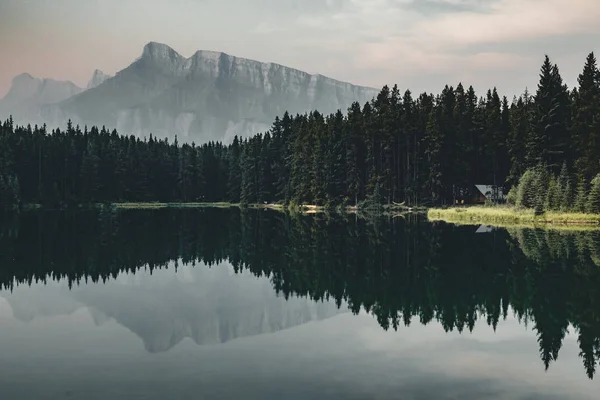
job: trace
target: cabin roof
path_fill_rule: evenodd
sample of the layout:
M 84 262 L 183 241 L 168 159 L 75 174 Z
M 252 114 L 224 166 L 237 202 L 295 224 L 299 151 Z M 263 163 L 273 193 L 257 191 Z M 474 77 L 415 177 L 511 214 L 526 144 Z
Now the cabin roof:
M 487 198 L 491 196 L 494 192 L 495 189 L 498 196 L 498 197 L 502 198 L 503 196 L 503 191 L 502 187 L 500 187 L 492 185 L 484 185 L 478 184 L 480 185 L 475 185 L 475 186 L 481 194 Z

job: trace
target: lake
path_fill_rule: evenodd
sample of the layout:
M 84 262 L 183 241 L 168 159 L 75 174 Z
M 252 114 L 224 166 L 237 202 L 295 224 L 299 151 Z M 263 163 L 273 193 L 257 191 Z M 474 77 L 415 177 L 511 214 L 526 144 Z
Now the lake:
M 600 386 L 595 374 L 600 356 L 600 231 L 567 232 L 537 229 L 500 229 L 429 222 L 418 216 L 365 218 L 354 215 L 287 215 L 274 210 L 203 209 L 36 211 L 0 216 L 0 399 L 360 399 L 597 399 Z

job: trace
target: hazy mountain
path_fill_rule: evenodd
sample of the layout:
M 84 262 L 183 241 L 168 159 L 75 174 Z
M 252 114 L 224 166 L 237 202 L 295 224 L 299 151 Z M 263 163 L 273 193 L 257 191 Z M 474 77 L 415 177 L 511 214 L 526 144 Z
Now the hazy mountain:
M 89 89 L 94 88 L 98 86 L 107 80 L 111 78 L 111 76 L 104 73 L 103 71 L 96 69 L 93 74 L 87 85 L 86 89 Z
M 9 91 L 4 98 L 0 100 L 0 118 L 3 120 L 10 115 L 19 123 L 44 123 L 41 119 L 40 110 L 40 106 L 60 102 L 82 92 L 84 90 L 70 81 L 58 81 L 53 79 L 43 78 L 37 78 L 27 73 L 16 76 L 13 80 Z
M 363 103 L 372 99 L 378 93 L 376 89 L 356 86 L 319 75 L 313 75 L 277 64 L 260 62 L 236 57 L 223 53 L 208 51 L 199 51 L 189 58 L 183 57 L 167 45 L 152 42 L 145 45 L 141 57 L 109 79 L 102 73 L 95 73 L 86 90 L 72 97 L 66 95 L 59 104 L 44 103 L 41 114 L 21 115 L 17 122 L 44 122 L 53 127 L 64 127 L 69 117 L 76 124 L 99 125 L 117 129 L 124 134 L 147 135 L 151 133 L 159 137 L 174 137 L 176 133 L 181 141 L 231 140 L 234 135 L 249 135 L 269 129 L 275 117 L 287 111 L 293 114 L 316 110 L 326 113 L 347 109 L 354 100 Z

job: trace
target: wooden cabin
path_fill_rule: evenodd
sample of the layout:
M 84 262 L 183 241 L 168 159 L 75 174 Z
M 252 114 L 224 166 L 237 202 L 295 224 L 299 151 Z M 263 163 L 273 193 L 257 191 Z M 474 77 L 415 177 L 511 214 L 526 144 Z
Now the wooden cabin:
M 506 199 L 502 187 L 491 185 L 474 185 L 474 190 L 467 191 L 465 190 L 459 191 L 455 194 L 454 203 L 458 206 L 462 205 L 485 204 L 486 202 L 501 203 Z

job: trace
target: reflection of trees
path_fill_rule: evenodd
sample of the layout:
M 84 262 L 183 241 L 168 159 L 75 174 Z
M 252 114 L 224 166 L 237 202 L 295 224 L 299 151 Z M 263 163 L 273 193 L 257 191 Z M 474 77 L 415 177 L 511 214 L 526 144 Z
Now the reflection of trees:
M 6 289 L 15 284 L 51 279 L 68 279 L 71 284 L 87 279 L 105 281 L 123 271 L 160 268 L 174 259 L 189 265 L 201 260 L 210 265 L 228 259 L 237 271 L 246 269 L 258 276 L 269 276 L 275 289 L 286 296 L 293 295 L 347 302 L 353 313 L 363 308 L 374 315 L 384 330 L 408 324 L 415 318 L 423 325 L 435 319 L 447 330 L 472 330 L 479 317 L 495 328 L 511 307 L 519 320 L 532 325 L 537 332 L 541 358 L 547 368 L 557 357 L 570 323 L 578 330 L 581 355 L 589 376 L 593 377 L 600 354 L 600 270 L 600 238 L 598 232 L 563 233 L 539 230 L 500 230 L 485 234 L 474 234 L 474 228 L 428 223 L 415 217 L 367 220 L 355 216 L 289 215 L 268 211 L 204 209 L 200 210 L 172 210 L 60 213 L 47 212 L 25 213 L 0 231 L 0 282 Z

